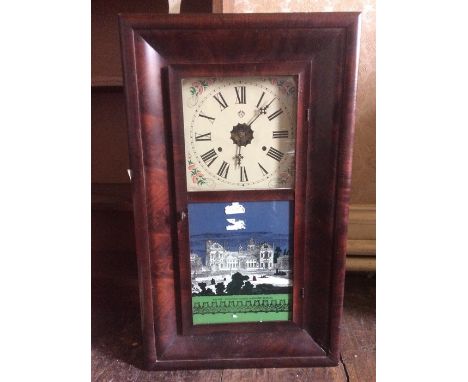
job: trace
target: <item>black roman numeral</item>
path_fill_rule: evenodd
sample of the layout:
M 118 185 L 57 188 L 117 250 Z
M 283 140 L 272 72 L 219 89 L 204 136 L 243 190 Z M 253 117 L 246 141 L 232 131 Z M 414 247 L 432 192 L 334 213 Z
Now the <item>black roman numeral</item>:
M 246 104 L 246 88 L 245 86 L 241 86 L 239 87 L 235 87 L 236 95 L 237 98 L 236 103 L 239 104 Z
M 265 94 L 265 92 L 262 92 L 262 94 L 257 104 L 257 108 L 259 108 L 262 100 Z
M 195 140 L 198 141 L 211 141 L 211 133 L 201 134 L 199 134 L 195 133 Z
M 220 92 L 213 96 L 215 100 L 219 103 L 221 107 L 221 111 L 222 111 L 229 106 L 228 105 L 225 100 L 221 93 Z
M 218 176 L 222 177 L 227 178 L 228 173 L 230 165 L 226 162 L 224 160 L 220 167 L 217 173 Z
M 269 116 L 268 117 L 268 118 L 270 121 L 277 117 L 278 116 L 284 112 L 282 111 L 284 110 L 280 109 L 276 111 Z
M 199 115 L 199 116 L 207 119 L 213 124 L 215 120 L 215 118 L 211 117 L 208 116 L 203 114 L 203 113 L 202 111 Z
M 260 167 L 262 174 L 262 176 L 264 176 L 268 174 L 268 172 L 259 162 L 258 165 Z
M 271 146 L 269 150 L 266 155 L 278 161 L 280 161 L 284 155 L 283 153 L 276 149 L 272 147 Z
M 208 167 L 217 159 L 217 155 L 214 149 L 212 149 L 207 152 L 201 155 L 201 157 Z
M 287 130 L 281 130 L 279 131 L 273 131 L 273 138 L 288 138 L 289 134 L 289 131 Z
M 243 182 L 247 182 L 248 180 L 247 174 L 245 166 L 241 166 L 240 169 L 240 181 Z

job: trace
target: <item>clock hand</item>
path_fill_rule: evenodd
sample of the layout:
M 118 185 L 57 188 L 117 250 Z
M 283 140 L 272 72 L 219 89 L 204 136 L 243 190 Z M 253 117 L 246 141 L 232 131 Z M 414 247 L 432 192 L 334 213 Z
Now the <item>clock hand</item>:
M 241 161 L 243 158 L 243 156 L 241 154 L 241 147 L 243 147 L 239 145 L 239 148 L 237 158 L 237 163 L 240 167 Z
M 239 145 L 236 144 L 235 150 L 235 154 L 233 158 L 232 158 L 234 161 L 234 167 L 237 168 L 237 163 L 238 151 Z
M 264 108 L 265 110 L 266 112 L 266 110 L 276 98 L 275 96 Z
M 254 121 L 262 114 L 260 110 L 258 112 L 253 118 L 247 125 L 247 126 L 251 126 Z
M 233 159 L 235 160 L 235 168 L 237 168 L 237 166 L 241 164 L 241 159 L 242 161 L 243 157 L 241 154 L 241 147 L 242 146 L 238 145 L 236 147 L 236 154 Z
M 260 115 L 265 114 L 266 114 L 266 111 L 268 108 L 276 98 L 275 96 L 266 106 L 265 106 L 258 109 L 258 113 L 254 117 L 248 124 L 248 126 L 252 126 L 250 125 L 253 124 L 253 123 Z

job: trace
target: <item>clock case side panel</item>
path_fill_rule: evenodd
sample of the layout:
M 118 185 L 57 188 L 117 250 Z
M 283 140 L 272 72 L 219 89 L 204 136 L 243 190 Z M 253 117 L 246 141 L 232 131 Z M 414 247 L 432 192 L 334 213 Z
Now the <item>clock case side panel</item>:
M 273 331 L 296 325 L 302 326 L 302 304 L 301 291 L 304 282 L 303 271 L 303 263 L 304 249 L 302 249 L 304 225 L 302 212 L 305 204 L 305 171 L 307 145 L 306 110 L 310 85 L 310 62 L 271 62 L 273 63 L 215 64 L 169 65 L 169 83 L 171 106 L 174 167 L 177 210 L 187 214 L 187 202 L 214 202 L 287 200 L 293 202 L 294 218 L 293 225 L 294 249 L 293 314 L 292 322 L 251 323 L 237 324 L 220 324 L 197 326 L 192 325 L 192 318 L 188 228 L 188 219 L 178 222 L 179 248 L 180 293 L 182 317 L 182 332 L 187 335 L 196 334 L 206 334 L 220 332 L 240 333 Z M 204 192 L 187 192 L 185 171 L 185 149 L 182 105 L 181 82 L 182 78 L 203 77 L 278 76 L 296 76 L 299 94 L 297 99 L 296 164 L 297 168 L 295 186 L 294 190 L 255 190 Z
M 357 89 L 360 31 L 361 25 L 360 20 L 361 14 L 357 14 L 354 20 L 347 25 L 344 56 L 344 63 L 342 76 L 343 80 L 341 85 L 342 90 L 338 144 L 338 151 L 336 163 L 336 183 L 334 227 L 334 240 L 330 303 L 329 354 L 330 358 L 338 362 L 340 355 L 340 325 L 342 317 L 346 267 L 347 236 L 348 228 L 349 206 L 351 190 L 352 165 L 355 124 L 356 93 Z
M 352 166 L 352 151 L 354 132 L 354 114 L 356 90 L 360 16 L 356 15 L 353 21 L 344 27 L 340 38 L 335 40 L 337 46 L 323 51 L 315 56 L 312 78 L 310 101 L 310 127 L 308 148 L 307 175 L 310 180 L 307 185 L 306 227 L 308 246 L 311 250 L 305 265 L 307 277 L 317 280 L 315 288 L 305 289 L 305 298 L 307 302 L 304 325 L 334 362 L 339 362 L 340 352 L 340 324 L 342 315 L 344 288 L 348 216 Z M 331 56 L 335 56 L 334 65 L 328 65 L 328 70 L 323 70 Z
M 166 65 L 163 59 L 127 21 L 120 17 L 122 59 L 123 63 L 125 92 L 127 108 L 128 133 L 134 218 L 139 284 L 142 335 L 145 367 L 149 369 L 153 368 L 177 334 L 176 280 L 174 274 L 174 247 L 176 210 L 174 205 L 172 175 L 169 171 L 168 163 L 172 163 L 169 132 L 165 127 L 171 125 L 164 95 L 167 91 L 162 69 Z
M 129 154 L 129 162 L 132 174 L 131 185 L 133 206 L 136 252 L 138 269 L 142 341 L 145 367 L 149 369 L 157 360 L 155 341 L 153 307 L 152 283 L 150 259 L 150 250 L 148 240 L 148 222 L 143 152 L 141 132 L 141 118 L 139 106 L 139 92 L 137 80 L 135 50 L 135 36 L 132 26 L 120 19 L 120 38 L 122 57 L 125 98 L 126 98 Z

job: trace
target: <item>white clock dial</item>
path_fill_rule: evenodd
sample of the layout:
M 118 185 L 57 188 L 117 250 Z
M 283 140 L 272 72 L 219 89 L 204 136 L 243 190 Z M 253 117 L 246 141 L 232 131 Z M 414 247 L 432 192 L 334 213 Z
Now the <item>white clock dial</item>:
M 294 186 L 295 141 L 296 125 L 296 83 L 294 77 L 288 76 L 278 77 L 202 78 L 183 79 L 182 84 L 187 183 L 188 191 L 233 190 L 290 188 Z

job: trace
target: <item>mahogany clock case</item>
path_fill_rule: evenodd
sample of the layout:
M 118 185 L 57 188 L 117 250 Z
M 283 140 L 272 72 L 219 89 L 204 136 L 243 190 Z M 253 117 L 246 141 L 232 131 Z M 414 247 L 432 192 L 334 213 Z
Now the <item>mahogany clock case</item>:
M 171 15 L 120 15 L 120 21 L 129 132 L 129 143 L 139 276 L 143 339 L 146 365 L 151 369 L 334 366 L 339 361 L 339 330 L 343 297 L 347 225 L 350 185 L 359 31 L 359 13 L 311 13 L 307 14 Z M 180 78 L 187 76 L 213 76 L 294 75 L 298 81 L 296 160 L 295 188 L 291 190 L 200 192 L 186 193 Z M 191 295 L 188 253 L 186 208 L 188 201 L 289 200 L 294 203 L 294 262 L 293 314 L 292 321 L 194 326 L 191 320 Z

